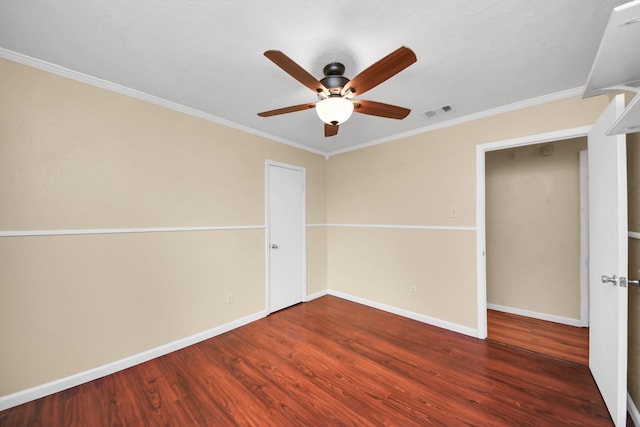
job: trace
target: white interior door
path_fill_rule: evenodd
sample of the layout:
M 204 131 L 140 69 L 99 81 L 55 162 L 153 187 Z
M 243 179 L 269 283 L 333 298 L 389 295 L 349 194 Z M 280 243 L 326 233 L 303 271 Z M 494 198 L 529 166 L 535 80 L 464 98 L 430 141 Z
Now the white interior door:
M 268 303 L 270 313 L 303 301 L 305 289 L 305 175 L 304 169 L 281 164 L 267 163 L 267 222 L 268 280 Z
M 624 98 L 620 94 L 611 103 L 593 127 L 588 136 L 589 184 L 589 235 L 590 327 L 589 366 L 609 411 L 616 426 L 626 426 L 627 327 L 627 293 L 626 280 L 619 280 L 627 276 L 627 202 L 626 179 L 626 139 L 624 135 L 605 136 L 607 130 L 624 109 Z

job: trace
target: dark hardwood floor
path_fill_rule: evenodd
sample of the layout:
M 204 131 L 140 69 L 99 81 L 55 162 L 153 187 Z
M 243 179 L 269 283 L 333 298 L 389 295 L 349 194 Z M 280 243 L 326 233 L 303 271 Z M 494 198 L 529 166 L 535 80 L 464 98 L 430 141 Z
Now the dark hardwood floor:
M 589 350 L 589 332 L 588 328 L 575 327 L 517 315 L 493 310 L 487 310 L 488 338 L 498 342 L 557 358 L 576 362 L 588 366 Z
M 582 365 L 451 332 L 333 297 L 328 296 L 292 307 L 240 328 L 168 355 L 54 395 L 0 412 L 0 426 L 216 426 L 237 425 L 260 426 L 358 426 L 381 425 L 412 426 L 434 425 L 445 426 L 611 426 L 611 421 L 587 367 Z

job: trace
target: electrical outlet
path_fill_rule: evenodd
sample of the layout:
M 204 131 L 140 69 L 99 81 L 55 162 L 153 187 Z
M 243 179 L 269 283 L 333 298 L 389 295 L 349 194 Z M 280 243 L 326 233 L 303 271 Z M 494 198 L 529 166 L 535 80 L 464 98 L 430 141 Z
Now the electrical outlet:
M 233 304 L 234 302 L 234 294 L 232 293 L 227 293 L 226 296 L 226 304 Z
M 417 291 L 416 286 L 411 286 L 410 289 L 409 295 L 412 296 L 416 296 Z
M 455 207 L 450 207 L 448 213 L 448 217 L 451 218 L 457 218 L 457 208 Z

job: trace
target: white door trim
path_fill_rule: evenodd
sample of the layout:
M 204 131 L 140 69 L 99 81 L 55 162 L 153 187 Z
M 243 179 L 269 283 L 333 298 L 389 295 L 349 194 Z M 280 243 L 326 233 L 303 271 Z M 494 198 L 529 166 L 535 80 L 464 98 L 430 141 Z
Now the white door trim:
M 586 136 L 590 130 L 591 126 L 575 128 L 493 142 L 476 146 L 476 206 L 477 278 L 477 330 L 478 338 L 485 339 L 487 335 L 486 267 L 486 236 L 485 175 L 485 156 L 486 152 L 541 143 Z
M 303 245 L 303 280 L 301 292 L 303 299 L 307 297 L 307 281 L 306 228 L 306 168 L 275 161 L 266 159 L 265 163 L 265 256 L 266 292 L 266 309 L 267 313 L 271 313 L 271 272 L 270 247 L 271 243 L 270 222 L 269 206 L 270 198 L 270 188 L 269 167 L 274 166 L 290 169 L 301 172 L 304 187 L 303 190 L 302 223 L 303 230 L 302 235 Z
M 580 293 L 581 297 L 580 306 L 580 326 L 585 327 L 589 326 L 589 231 L 589 199 L 588 176 L 588 152 L 586 149 L 579 152 L 580 210 L 580 285 L 581 289 Z

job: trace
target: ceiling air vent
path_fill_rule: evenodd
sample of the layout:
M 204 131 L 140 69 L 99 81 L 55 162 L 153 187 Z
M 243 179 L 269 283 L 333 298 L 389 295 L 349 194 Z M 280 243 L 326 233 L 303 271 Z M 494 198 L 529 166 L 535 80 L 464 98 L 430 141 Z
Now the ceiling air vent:
M 428 118 L 432 118 L 438 114 L 447 113 L 451 111 L 452 111 L 452 107 L 449 105 L 445 105 L 439 108 L 429 110 L 424 112 L 423 115 Z

